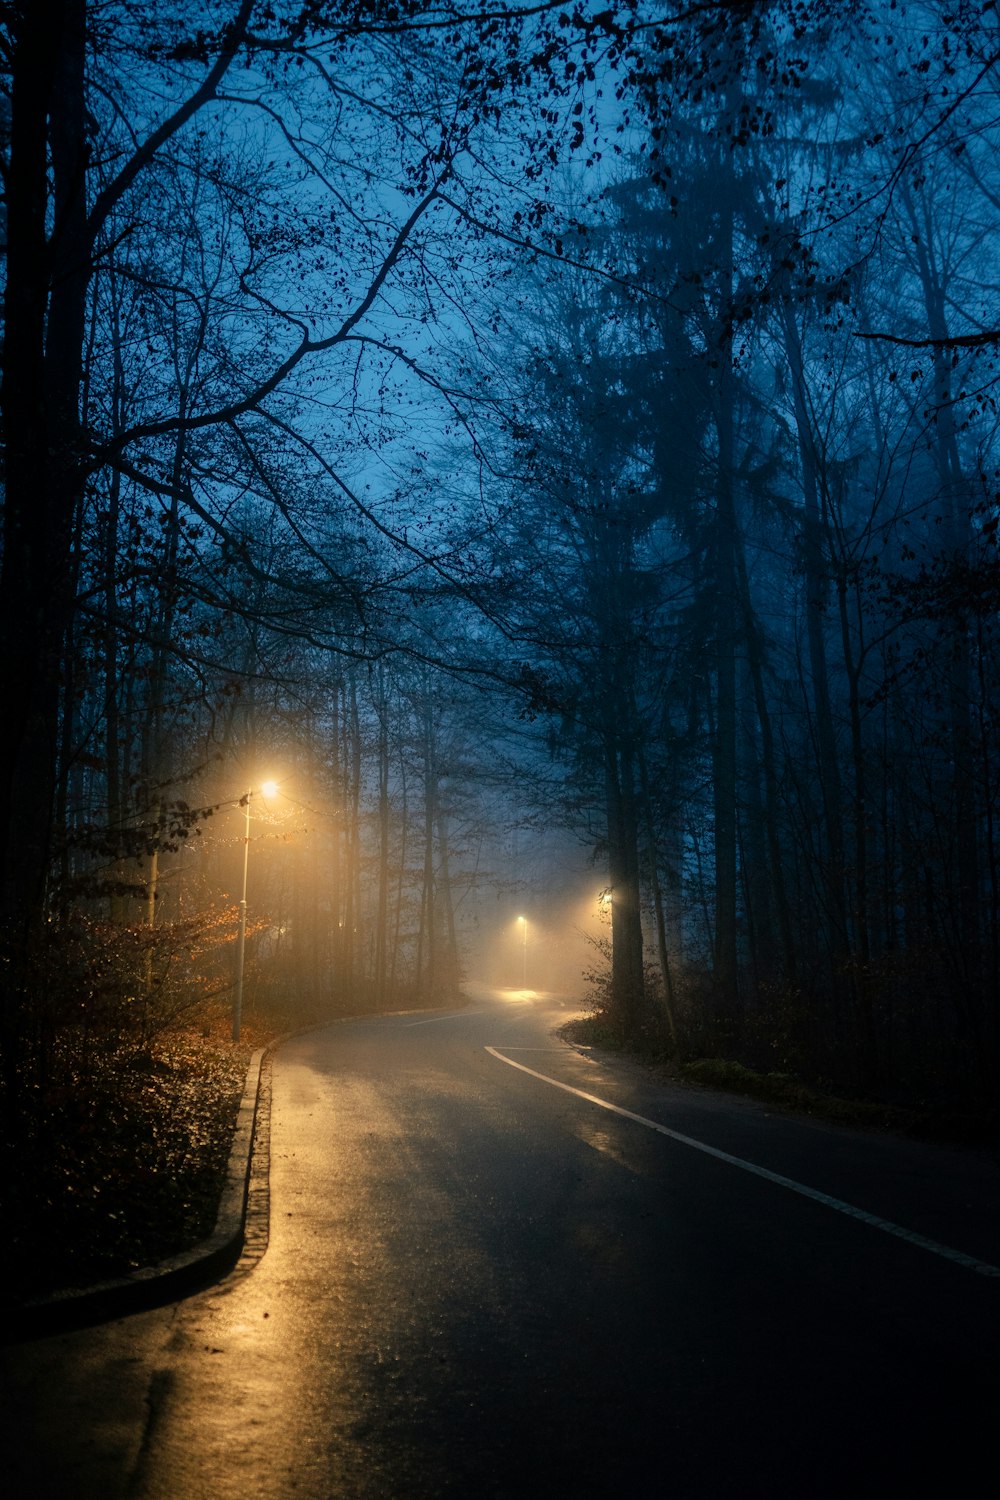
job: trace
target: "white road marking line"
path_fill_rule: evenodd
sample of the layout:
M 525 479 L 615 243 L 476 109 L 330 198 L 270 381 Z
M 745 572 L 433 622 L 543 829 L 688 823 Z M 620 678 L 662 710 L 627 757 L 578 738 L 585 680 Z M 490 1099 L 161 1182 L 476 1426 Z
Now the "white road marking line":
M 475 1016 L 483 1013 L 476 1011 L 462 1011 L 449 1012 L 444 1015 L 431 1017 L 411 1022 L 405 1023 L 404 1029 L 450 1020 Z
M 580 1051 L 573 1044 L 554 1048 L 546 1047 L 506 1046 L 506 1052 L 523 1052 L 546 1053 L 566 1056 L 567 1054 L 576 1056 L 580 1060 L 585 1062 L 592 1066 L 600 1066 L 595 1059 Z M 495 1050 L 487 1047 L 488 1052 Z
M 622 1117 L 633 1121 L 694 1149 L 729 1164 L 934 1254 L 985 1276 L 1000 1277 L 1000 1268 L 929 1239 L 894 1223 L 777 1173 L 697 1140 L 620 1106 L 539 1072 L 488 1046 L 484 1049 L 498 1060 L 539 1080 Z

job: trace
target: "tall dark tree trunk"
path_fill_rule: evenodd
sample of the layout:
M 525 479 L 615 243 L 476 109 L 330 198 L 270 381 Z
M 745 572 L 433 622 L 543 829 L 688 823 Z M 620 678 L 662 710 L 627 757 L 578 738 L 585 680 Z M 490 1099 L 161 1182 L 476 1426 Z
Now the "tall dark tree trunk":
M 655 825 L 650 784 L 645 756 L 641 744 L 637 749 L 637 761 L 639 773 L 650 888 L 653 899 L 657 941 L 657 950 L 664 997 L 664 1009 L 671 1046 L 676 1051 L 678 1039 L 676 1017 L 676 999 L 668 940 L 666 911 L 660 875 Z
M 825 622 L 829 592 L 829 580 L 824 556 L 823 527 L 820 500 L 820 464 L 806 397 L 806 383 L 801 341 L 793 307 L 786 301 L 783 308 L 786 353 L 789 365 L 803 488 L 803 555 L 806 589 L 806 627 L 814 713 L 821 802 L 826 840 L 825 883 L 829 893 L 834 929 L 833 952 L 846 959 L 851 948 L 846 887 L 846 862 L 843 820 L 843 795 L 830 690 L 826 646 Z M 840 985 L 835 973 L 834 986 Z
M 451 999 L 457 992 L 460 980 L 459 955 L 453 891 L 451 881 L 447 814 L 439 802 L 437 822 L 438 850 L 438 874 L 439 904 L 442 916 L 443 941 L 439 972 L 445 991 L 444 999 Z
M 374 943 L 373 979 L 376 1005 L 382 1009 L 387 1001 L 387 974 L 390 847 L 389 752 L 388 721 L 388 700 L 384 664 L 380 661 L 376 669 L 375 704 L 378 726 L 377 754 L 378 758 L 378 880 Z
M 172 467 L 172 492 L 163 535 L 159 598 L 153 625 L 153 646 L 149 674 L 149 693 L 142 733 L 142 768 L 143 802 L 139 816 L 153 826 L 151 848 L 147 863 L 146 924 L 151 927 L 156 926 L 156 904 L 158 899 L 159 861 L 156 843 L 166 819 L 166 785 L 171 771 L 164 720 L 167 701 L 167 686 L 170 649 L 179 601 L 178 568 L 180 537 L 179 493 L 185 467 L 186 439 L 182 432 L 175 443 Z M 187 393 L 182 389 L 179 406 L 182 416 L 186 409 Z
M 858 1048 L 860 1081 L 867 1084 L 875 1082 L 879 1069 L 878 1049 L 870 969 L 871 958 L 869 872 L 869 792 L 862 717 L 861 659 L 853 649 L 848 607 L 848 582 L 842 567 L 837 581 L 843 657 L 848 684 L 848 703 L 851 737 L 853 783 L 854 885 L 854 949 L 859 963 L 852 989 L 859 1028 Z
M 59 749 L 60 700 L 63 653 L 73 613 L 72 537 L 83 486 L 79 411 L 88 270 L 85 245 L 84 0 L 36 0 L 20 6 L 10 28 L 14 39 L 10 151 L 7 181 L 7 272 L 0 418 L 5 459 L 2 563 L 0 567 L 0 692 L 5 728 L 0 740 L 0 1044 L 11 1103 L 15 1098 L 28 1031 L 39 1031 L 44 997 L 29 975 L 32 951 L 44 933 Z
M 354 986 L 360 975 L 361 874 L 361 820 L 360 811 L 362 760 L 362 749 L 356 673 L 352 668 L 349 678 L 349 696 L 345 698 L 344 714 L 345 746 L 345 772 L 349 790 L 347 813 L 347 869 L 345 873 L 345 931 L 346 945 L 344 965 L 346 983 Z
M 428 685 L 425 679 L 422 712 L 422 741 L 424 776 L 424 849 L 420 915 L 416 961 L 416 981 L 419 995 L 432 998 L 437 977 L 438 944 L 434 861 L 434 844 L 437 815 L 437 776 L 434 734 L 433 706 Z
M 752 684 L 754 704 L 760 733 L 762 767 L 765 793 L 764 820 L 772 889 L 786 979 L 795 981 L 797 965 L 792 919 L 784 870 L 784 858 L 778 824 L 780 798 L 772 722 L 764 676 L 765 656 L 763 636 L 752 603 L 744 549 L 741 539 L 738 543 L 736 560 L 747 652 L 747 664 Z
M 732 168 L 727 156 L 724 172 L 723 200 L 720 210 L 720 278 L 716 397 L 717 456 L 714 589 L 715 593 L 716 717 L 713 756 L 713 787 L 715 850 L 715 903 L 713 976 L 717 1014 L 731 1017 L 738 1008 L 737 876 L 737 671 L 736 664 L 738 589 L 736 557 L 737 523 L 734 487 L 735 459 L 735 391 L 732 318 L 734 233 Z
M 962 618 L 943 626 L 944 645 L 950 659 L 948 667 L 949 752 L 955 828 L 956 924 L 958 967 L 954 982 L 965 989 L 965 1013 L 980 1016 L 983 971 L 982 890 L 975 788 L 981 780 L 974 760 L 971 713 L 973 669 L 970 636 Z M 928 332 L 933 341 L 935 453 L 944 505 L 944 540 L 947 564 L 964 568 L 969 561 L 971 533 L 970 496 L 959 447 L 948 340 L 948 272 L 935 257 L 935 239 L 926 211 L 920 215 L 907 186 L 903 195 L 914 228 L 913 247 L 923 295 Z
M 633 759 L 629 746 L 616 738 L 608 741 L 605 748 L 605 770 L 609 873 L 611 888 L 612 934 L 612 966 L 611 989 L 613 1011 L 626 1036 L 635 1034 L 646 1015 L 643 963 L 643 940 L 641 916 L 637 816 Z
M 335 819 L 335 824 L 331 846 L 330 876 L 332 893 L 331 906 L 333 987 L 337 998 L 345 1002 L 344 975 L 345 934 L 344 929 L 344 850 L 347 816 L 346 780 L 341 771 L 341 744 L 339 708 L 341 685 L 339 681 L 331 686 L 331 739 L 332 783 Z
M 0 742 L 0 907 L 8 939 L 22 943 L 31 925 L 41 923 L 51 843 L 62 649 L 72 613 L 71 543 L 75 514 L 82 490 L 79 401 L 89 269 L 85 231 L 84 51 L 86 8 L 82 0 L 37 0 L 23 7 L 17 26 L 12 90 L 2 419 L 6 458 L 3 560 L 0 576 L 0 700 L 4 705 L 6 729 Z M 47 158 L 51 146 L 53 190 L 49 198 Z M 46 235 L 50 211 L 53 230 L 51 244 Z
M 394 918 L 392 928 L 392 938 L 389 955 L 388 980 L 389 993 L 394 994 L 402 963 L 403 931 L 403 918 L 406 896 L 409 821 L 409 805 L 405 755 L 401 742 L 399 748 L 400 818 L 399 860 L 396 885 Z

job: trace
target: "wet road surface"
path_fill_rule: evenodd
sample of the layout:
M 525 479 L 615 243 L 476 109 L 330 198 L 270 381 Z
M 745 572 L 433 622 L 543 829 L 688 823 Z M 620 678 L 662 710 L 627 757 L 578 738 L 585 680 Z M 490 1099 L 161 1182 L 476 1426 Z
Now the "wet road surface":
M 662 1083 L 638 1065 L 565 1046 L 552 1031 L 567 1014 L 551 998 L 479 991 L 464 1011 L 366 1018 L 287 1042 L 274 1059 L 268 1248 L 260 1203 L 251 1214 L 248 1255 L 221 1285 L 173 1306 L 0 1353 L 8 1495 L 151 1500 L 418 1500 L 438 1496 L 819 1496 L 862 1492 L 977 1494 L 981 1461 L 994 1461 L 1000 1305 L 1000 1173 L 987 1157 L 843 1131 L 770 1114 L 761 1106 Z

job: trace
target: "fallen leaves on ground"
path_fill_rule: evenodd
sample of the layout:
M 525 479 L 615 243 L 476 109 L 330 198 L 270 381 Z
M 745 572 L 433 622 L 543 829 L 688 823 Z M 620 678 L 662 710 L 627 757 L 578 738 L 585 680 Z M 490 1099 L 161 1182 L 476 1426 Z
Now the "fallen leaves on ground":
M 145 1045 L 102 1045 L 69 1033 L 58 1037 L 43 1079 L 36 1080 L 14 1134 L 3 1145 L 5 1283 L 15 1302 L 53 1290 L 90 1284 L 172 1256 L 212 1233 L 251 1049 L 192 1032 L 175 1032 Z

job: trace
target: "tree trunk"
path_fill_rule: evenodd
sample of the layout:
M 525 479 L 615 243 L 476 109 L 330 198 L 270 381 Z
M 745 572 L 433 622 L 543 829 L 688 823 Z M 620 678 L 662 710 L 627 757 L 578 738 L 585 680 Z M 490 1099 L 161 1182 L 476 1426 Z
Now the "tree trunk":
M 345 750 L 345 774 L 348 784 L 347 826 L 346 843 L 347 868 L 345 874 L 345 938 L 344 975 L 346 984 L 351 987 L 359 981 L 361 967 L 359 960 L 359 931 L 361 919 L 361 846 L 360 806 L 362 750 L 356 674 L 352 668 L 349 678 L 349 696 L 345 696 L 344 714 Z
M 861 666 L 852 648 L 848 607 L 847 580 L 842 567 L 838 582 L 838 598 L 844 666 L 848 681 L 853 775 L 853 811 L 855 894 L 855 948 L 858 960 L 858 972 L 854 974 L 852 985 L 859 1022 L 860 1081 L 865 1085 L 872 1084 L 879 1074 L 878 1050 L 870 972 L 868 809 L 868 792 L 862 718 L 861 685 Z
M 826 834 L 825 883 L 829 892 L 835 930 L 834 951 L 846 959 L 850 952 L 843 815 L 843 798 L 830 691 L 824 626 L 829 588 L 824 559 L 819 477 L 820 465 L 806 401 L 806 386 L 801 342 L 793 308 L 787 301 L 783 307 L 786 353 L 789 364 L 803 488 L 803 556 L 806 584 L 806 627 L 816 729 L 816 743 L 824 830 Z
M 424 823 L 424 856 L 419 929 L 416 963 L 416 978 L 418 994 L 432 998 L 437 977 L 437 943 L 434 868 L 434 833 L 437 816 L 437 776 L 435 762 L 433 710 L 426 681 L 423 702 Z
M 454 906 L 454 897 L 451 885 L 447 814 L 439 803 L 437 819 L 439 903 L 442 909 L 444 942 L 439 968 L 446 999 L 450 1001 L 457 993 L 460 979 L 457 935 Z
M 375 1003 L 379 1009 L 385 1008 L 387 1000 L 387 972 L 390 833 L 388 709 L 384 664 L 380 661 L 377 667 L 375 705 L 378 722 L 378 828 L 379 846 L 377 903 L 374 942 L 374 981 Z
M 713 582 L 715 593 L 716 719 L 713 761 L 713 790 L 715 849 L 714 988 L 716 1011 L 721 1017 L 732 1016 L 738 1009 L 737 883 L 737 682 L 736 659 L 737 621 L 736 518 L 734 487 L 735 399 L 732 340 L 733 220 L 730 199 L 722 207 L 723 227 L 721 237 L 722 275 L 716 421 L 718 442 L 716 492 L 715 569 Z
M 983 972 L 980 859 L 975 794 L 977 778 L 972 742 L 970 710 L 973 671 L 969 633 L 960 616 L 957 622 L 941 625 L 942 642 L 948 655 L 948 726 L 955 836 L 954 866 L 957 952 L 955 984 L 963 989 L 966 1013 L 975 1016 L 978 1028 Z M 968 563 L 971 537 L 970 498 L 959 447 L 951 379 L 951 356 L 948 350 L 948 273 L 936 257 L 935 237 L 926 204 L 920 215 L 905 179 L 903 197 L 911 221 L 913 250 L 923 295 L 928 333 L 935 342 L 932 351 L 935 405 L 935 454 L 944 505 L 944 562 L 962 567 Z
M 653 898 L 657 939 L 657 951 L 664 993 L 664 1010 L 672 1048 L 676 1052 L 678 1040 L 676 1020 L 676 1004 L 668 941 L 665 908 L 659 872 L 656 837 L 651 794 L 645 757 L 641 745 L 637 750 L 637 760 L 639 772 L 651 894 Z
M 41 1015 L 45 997 L 30 976 L 31 956 L 45 932 L 46 894 L 52 851 L 63 650 L 73 613 L 72 534 L 83 485 L 80 457 L 79 407 L 88 263 L 80 232 L 84 211 L 84 0 L 32 0 L 14 21 L 10 153 L 6 189 L 8 215 L 3 374 L 0 402 L 5 459 L 2 558 L 0 566 L 0 696 L 6 721 L 0 752 L 0 1040 L 11 1104 L 23 1079 L 19 1067 L 29 1033 Z M 50 213 L 57 239 L 46 242 Z M 52 198 L 47 183 L 51 149 Z
M 632 758 L 627 746 L 611 741 L 605 748 L 605 770 L 609 872 L 612 902 L 612 1008 L 625 1036 L 635 1035 L 646 1015 L 643 963 L 643 939 L 641 917 L 637 828 Z
M 780 802 L 772 725 L 764 677 L 764 645 L 759 624 L 753 609 L 742 540 L 737 543 L 737 568 L 747 644 L 747 659 L 752 685 L 756 715 L 761 737 L 761 756 L 765 796 L 764 817 L 769 866 L 786 978 L 794 984 L 797 965 L 792 919 L 784 873 L 784 860 L 778 824 L 778 815 Z
M 334 824 L 330 855 L 331 902 L 330 909 L 333 990 L 338 999 L 343 999 L 342 970 L 343 940 L 343 843 L 346 823 L 345 790 L 340 767 L 339 682 L 334 682 L 331 689 L 330 704 L 331 721 L 330 743 Z
M 24 8 L 17 32 L 11 108 L 11 143 L 8 195 L 9 217 L 2 410 L 6 456 L 3 561 L 0 576 L 0 695 L 8 725 L 0 741 L 0 908 L 9 939 L 23 943 L 30 926 L 41 927 L 51 843 L 62 647 L 72 614 L 71 543 L 74 518 L 82 490 L 79 419 L 88 263 L 84 219 L 84 80 L 85 6 L 82 0 L 39 0 Z M 50 248 L 46 236 L 48 210 L 47 151 L 51 142 L 55 239 Z

